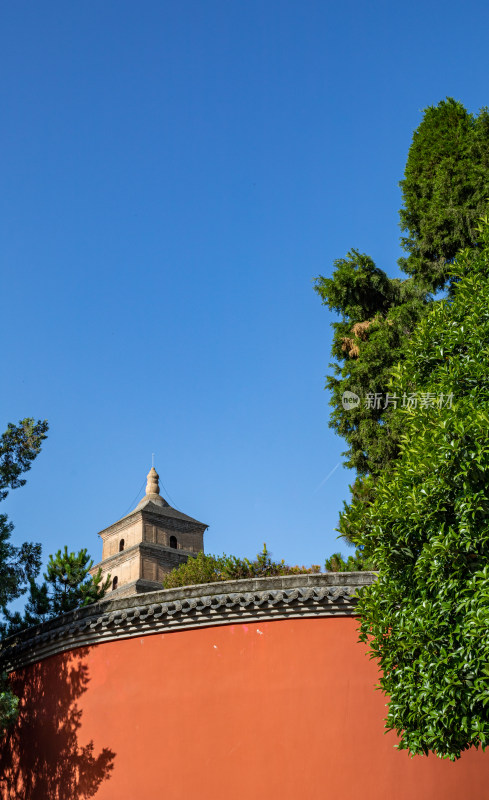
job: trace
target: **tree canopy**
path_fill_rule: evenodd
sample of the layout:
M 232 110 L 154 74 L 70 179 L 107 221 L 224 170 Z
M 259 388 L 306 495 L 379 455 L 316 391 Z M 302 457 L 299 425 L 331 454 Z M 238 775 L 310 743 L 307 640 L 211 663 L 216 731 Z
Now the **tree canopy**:
M 379 476 L 371 503 L 362 506 L 359 518 L 354 503 L 349 511 L 352 537 L 376 563 L 379 571 L 377 583 L 363 590 L 359 605 L 362 635 L 380 665 L 380 685 L 388 697 L 387 726 L 400 734 L 400 746 L 415 754 L 432 753 L 455 760 L 466 748 L 484 746 L 489 742 L 489 499 L 489 367 L 489 220 L 485 217 L 479 231 L 478 247 L 461 252 L 452 266 L 453 297 L 433 302 L 411 338 L 403 360 L 393 374 L 390 389 L 398 394 L 405 390 L 414 401 L 409 406 L 394 410 L 402 430 L 399 458 L 390 471 Z
M 164 588 L 172 588 L 183 586 L 222 581 L 261 577 L 320 572 L 320 565 L 314 565 L 308 567 L 295 565 L 291 566 L 287 565 L 284 560 L 278 562 L 273 560 L 265 544 L 254 560 L 234 556 L 205 554 L 200 551 L 195 558 L 189 558 L 187 562 L 172 570 L 165 578 L 163 584 Z
M 406 164 L 404 179 L 400 183 L 403 201 L 400 217 L 401 230 L 405 233 L 401 241 L 407 256 L 399 260 L 401 269 L 432 291 L 443 288 L 449 276 L 451 263 L 458 250 L 475 245 L 478 220 L 485 211 L 489 195 L 489 111 L 484 107 L 477 116 L 468 112 L 463 105 L 452 98 L 448 98 L 438 104 L 427 108 L 422 121 L 414 133 Z
M 5 500 L 9 490 L 23 486 L 26 481 L 21 476 L 30 469 L 33 461 L 40 452 L 42 442 L 47 437 L 48 423 L 44 421 L 27 418 L 20 421 L 18 425 L 10 423 L 0 439 L 0 500 Z M 40 568 L 41 552 L 41 544 L 24 543 L 18 547 L 13 546 L 9 538 L 13 528 L 6 515 L 0 514 L 0 611 L 5 611 L 8 603 L 17 598 L 26 590 L 30 580 L 38 574 Z
M 489 113 L 485 108 L 475 117 L 456 101 L 448 97 L 436 106 L 427 108 L 413 137 L 401 186 L 403 203 L 400 213 L 401 227 L 404 235 L 401 241 L 406 254 L 398 263 L 408 278 L 391 278 L 367 255 L 352 248 L 345 258 L 335 260 L 331 277 L 319 276 L 315 281 L 315 289 L 324 304 L 340 316 L 340 321 L 333 323 L 332 372 L 326 379 L 326 388 L 330 391 L 332 411 L 329 424 L 346 441 L 345 465 L 355 470 L 357 476 L 352 487 L 352 500 L 359 515 L 361 506 L 370 502 L 376 479 L 395 464 L 399 454 L 399 435 L 398 420 L 388 386 L 393 368 L 403 359 L 411 336 L 432 302 L 431 293 L 446 286 L 454 256 L 459 249 L 475 245 L 477 220 L 483 212 L 489 195 Z M 351 514 L 340 516 L 339 531 L 350 542 Z M 345 392 L 356 396 L 351 403 L 345 401 Z M 450 284 L 458 279 L 452 276 Z
M 23 615 L 18 612 L 11 613 L 7 610 L 4 615 L 8 621 L 7 636 L 24 628 L 39 624 L 49 619 L 77 608 L 97 602 L 103 598 L 110 584 L 110 575 L 103 582 L 101 569 L 92 577 L 89 572 L 94 564 L 85 547 L 77 553 L 71 552 L 65 546 L 63 551 L 59 549 L 54 556 L 50 555 L 42 584 L 38 584 L 33 577 L 30 581 L 28 597 Z
M 330 391 L 332 411 L 329 425 L 347 441 L 346 466 L 355 469 L 358 475 L 378 474 L 397 456 L 398 443 L 391 426 L 386 421 L 391 409 L 385 402 L 386 387 L 394 364 L 401 358 L 406 339 L 411 333 L 424 310 L 427 295 L 411 280 L 390 279 L 368 256 L 353 249 L 346 258 L 335 260 L 332 278 L 318 277 L 315 287 L 324 304 L 341 315 L 341 321 L 333 323 L 333 337 L 332 354 L 336 361 L 330 365 L 334 373 L 327 377 L 326 386 Z M 342 401 L 345 392 L 352 392 L 358 396 L 358 405 L 346 408 Z
M 92 563 L 85 548 L 76 554 L 68 552 L 67 548 L 50 556 L 43 582 L 39 585 L 35 582 L 41 567 L 41 545 L 27 542 L 15 547 L 9 538 L 14 526 L 3 513 L 0 517 L 0 609 L 3 619 L 0 625 L 0 634 L 6 635 L 72 609 L 101 599 L 108 586 L 109 578 L 102 584 L 100 572 L 92 578 L 89 573 Z M 0 500 L 6 499 L 9 489 L 21 487 L 26 482 L 22 475 L 29 470 L 33 461 L 40 452 L 42 443 L 47 436 L 48 424 L 44 421 L 28 418 L 20 421 L 17 425 L 10 423 L 0 439 Z M 18 710 L 18 699 L 11 690 L 7 676 L 3 673 L 0 677 L 0 732 L 15 720 Z M 24 594 L 28 589 L 29 593 L 23 616 L 8 609 L 9 603 Z
M 31 466 L 32 462 L 40 452 L 42 442 L 47 436 L 48 422 L 39 420 L 35 422 L 31 417 L 20 421 L 18 425 L 10 423 L 0 439 L 0 500 L 5 500 L 9 490 L 25 485 L 25 479 L 21 477 Z M 8 612 L 7 607 L 10 602 L 23 594 L 29 584 L 39 572 L 41 559 L 41 545 L 26 542 L 17 547 L 12 544 L 10 538 L 13 526 L 5 514 L 0 514 L 0 611 L 5 616 Z M 17 715 L 18 699 L 11 691 L 6 675 L 2 674 L 0 678 L 0 730 L 10 724 Z

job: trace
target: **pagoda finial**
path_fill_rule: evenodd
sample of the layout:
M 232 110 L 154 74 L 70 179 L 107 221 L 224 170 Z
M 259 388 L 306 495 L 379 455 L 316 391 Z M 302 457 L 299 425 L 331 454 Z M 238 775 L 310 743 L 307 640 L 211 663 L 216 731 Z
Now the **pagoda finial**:
M 159 495 L 159 476 L 154 467 L 152 466 L 147 476 L 146 495 Z

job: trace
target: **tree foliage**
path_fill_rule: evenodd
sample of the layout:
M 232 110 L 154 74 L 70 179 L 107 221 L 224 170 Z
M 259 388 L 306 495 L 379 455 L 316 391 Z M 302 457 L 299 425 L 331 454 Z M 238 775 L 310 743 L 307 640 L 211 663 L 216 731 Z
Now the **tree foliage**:
M 69 552 L 65 545 L 64 551 L 58 550 L 54 556 L 50 556 L 44 577 L 49 589 L 51 589 L 50 610 L 51 615 L 55 616 L 98 601 L 106 592 L 110 584 L 110 575 L 103 583 L 101 568 L 93 577 L 88 573 L 94 564 L 86 549 L 82 549 L 77 553 Z
M 326 379 L 326 388 L 330 391 L 332 411 L 329 424 L 346 442 L 345 465 L 357 473 L 352 488 L 352 500 L 357 516 L 369 505 L 377 477 L 390 469 L 399 456 L 399 438 L 398 417 L 387 397 L 392 370 L 403 359 L 410 337 L 432 301 L 430 293 L 445 286 L 454 256 L 459 249 L 475 244 L 475 228 L 489 195 L 489 113 L 485 108 L 476 116 L 469 114 L 462 104 L 450 98 L 425 110 L 422 121 L 414 133 L 401 186 L 403 206 L 400 212 L 401 228 L 404 234 L 401 241 L 406 254 L 398 263 L 409 277 L 404 280 L 388 277 L 369 256 L 353 249 L 344 258 L 334 261 L 332 277 L 319 276 L 315 281 L 315 289 L 324 304 L 340 316 L 340 321 L 333 323 L 332 372 Z M 350 502 L 340 518 L 339 531 L 349 542 L 351 525 Z M 358 405 L 343 405 L 344 392 L 354 393 L 359 399 Z
M 283 560 L 279 562 L 273 561 L 265 543 L 263 549 L 253 561 L 235 556 L 204 554 L 202 550 L 195 558 L 189 558 L 187 562 L 172 570 L 165 578 L 163 584 L 164 588 L 168 588 L 221 581 L 271 576 L 320 572 L 320 568 L 317 564 L 310 567 L 298 566 L 287 566 Z
M 101 568 L 93 577 L 88 573 L 94 564 L 85 548 L 76 553 L 69 552 L 65 545 L 64 551 L 58 550 L 54 556 L 50 555 L 42 584 L 37 584 L 33 578 L 30 582 L 29 593 L 23 616 L 19 612 L 11 613 L 6 611 L 5 615 L 9 623 L 7 633 L 11 634 L 77 608 L 96 602 L 102 599 L 110 585 L 110 575 L 103 582 Z
M 42 442 L 46 438 L 48 426 L 46 421 L 38 421 L 28 418 L 20 421 L 18 425 L 10 423 L 0 439 L 0 500 L 5 500 L 9 490 L 23 486 L 26 481 L 20 476 L 30 469 L 32 462 L 40 451 Z M 30 582 L 39 572 L 41 556 L 41 548 L 39 544 L 25 543 L 17 547 L 11 544 L 10 537 L 13 527 L 5 514 L 0 514 L 0 610 L 4 611 L 9 602 L 21 596 Z
M 354 506 L 350 509 L 352 537 L 378 565 L 378 580 L 360 593 L 361 634 L 381 668 L 380 686 L 389 698 L 386 725 L 400 734 L 400 746 L 414 754 L 434 753 L 454 760 L 469 747 L 486 746 L 489 740 L 489 451 L 489 219 L 483 219 L 478 248 L 461 252 L 452 268 L 454 281 L 452 299 L 434 302 L 418 326 L 391 381 L 419 397 L 418 406 L 395 410 L 403 430 L 399 457 L 393 469 L 378 479 L 371 503 L 363 507 L 358 518 Z
M 23 486 L 26 480 L 20 476 L 30 469 L 32 462 L 40 451 L 42 442 L 47 436 L 48 422 L 27 418 L 20 421 L 18 425 L 10 423 L 0 439 L 0 501 L 5 499 L 9 490 Z M 0 514 L 0 610 L 5 616 L 8 603 L 21 596 L 29 584 L 39 572 L 41 557 L 41 548 L 40 544 L 24 543 L 16 548 L 11 542 L 10 537 L 13 527 L 5 514 Z M 18 698 L 12 693 L 6 676 L 3 673 L 0 677 L 0 730 L 10 725 L 17 715 L 18 709 Z
M 41 566 L 41 545 L 27 542 L 15 547 L 9 538 L 14 527 L 3 513 L 0 517 L 0 608 L 3 618 L 0 628 L 0 633 L 4 635 L 40 622 L 64 612 L 100 599 L 108 586 L 108 580 L 102 585 L 100 573 L 92 578 L 87 575 L 92 564 L 86 550 L 81 550 L 78 554 L 59 551 L 49 559 L 44 582 L 39 585 L 35 582 Z M 25 485 L 24 473 L 29 470 L 33 461 L 39 453 L 48 429 L 47 421 L 28 419 L 20 420 L 18 425 L 9 423 L 5 432 L 0 439 L 0 500 L 4 500 L 10 490 Z M 1 674 L 0 679 L 0 730 L 5 729 L 16 719 L 18 711 L 18 699 L 11 690 L 7 675 Z M 9 611 L 8 604 L 25 593 L 28 588 L 29 593 L 24 614 Z
M 189 558 L 187 562 L 172 570 L 164 579 L 164 588 L 170 588 L 221 581 L 284 575 L 307 574 L 316 574 L 321 572 L 320 565 L 313 565 L 309 567 L 296 565 L 292 566 L 286 564 L 284 560 L 278 562 L 273 560 L 265 544 L 262 551 L 253 560 L 234 556 L 205 554 L 201 550 L 195 558 Z M 374 569 L 374 563 L 365 557 L 361 548 L 357 548 L 354 555 L 349 555 L 345 561 L 340 552 L 334 554 L 325 560 L 325 571 L 332 572 L 348 572 Z
M 424 310 L 427 295 L 411 280 L 389 279 L 385 273 L 377 267 L 369 256 L 353 250 L 345 258 L 334 261 L 334 271 L 331 278 L 317 277 L 315 287 L 324 304 L 341 315 L 341 321 L 333 323 L 333 339 L 332 352 L 335 362 L 330 365 L 334 373 L 327 377 L 326 386 L 331 393 L 330 405 L 333 409 L 329 424 L 347 441 L 346 466 L 356 470 L 358 475 L 379 474 L 398 454 L 398 439 L 389 421 L 391 406 L 385 407 L 385 390 L 393 367 L 402 356 L 402 351 L 406 341 Z M 355 393 L 359 400 L 358 405 L 345 408 L 342 401 L 345 392 Z
M 340 552 L 332 554 L 325 562 L 325 570 L 328 572 L 346 572 L 369 571 L 374 570 L 376 566 L 373 561 L 367 558 L 363 552 L 363 548 L 356 548 L 354 555 L 349 555 L 345 560 Z
M 474 246 L 479 217 L 484 213 L 489 196 L 489 111 L 484 107 L 476 117 L 468 112 L 463 105 L 452 98 L 448 98 L 425 110 L 423 119 L 414 134 L 406 165 L 404 178 L 400 183 L 403 201 L 400 217 L 401 230 L 406 234 L 401 240 L 403 248 L 408 255 L 400 259 L 399 264 L 403 270 L 433 291 L 444 287 L 449 275 L 451 263 L 459 249 Z
M 19 698 L 12 692 L 8 676 L 5 672 L 0 672 L 0 733 L 12 725 L 12 723 L 16 720 L 19 708 Z
M 36 458 L 40 451 L 42 442 L 47 436 L 48 425 L 47 421 L 35 421 L 31 418 L 25 418 L 16 425 L 9 423 L 6 430 L 2 435 L 0 441 L 0 500 L 4 500 L 8 493 L 8 489 L 13 489 L 25 485 L 26 480 L 20 477 L 24 473 L 30 469 L 32 461 Z

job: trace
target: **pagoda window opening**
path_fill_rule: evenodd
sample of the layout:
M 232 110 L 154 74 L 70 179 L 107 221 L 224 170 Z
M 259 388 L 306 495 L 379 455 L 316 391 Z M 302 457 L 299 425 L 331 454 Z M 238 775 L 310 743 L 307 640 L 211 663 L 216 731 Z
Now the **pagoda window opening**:
M 119 543 L 119 552 L 121 552 L 124 550 L 125 544 L 125 540 L 123 539 L 121 539 Z
M 177 549 L 177 538 L 174 536 L 170 536 L 170 547 L 176 549 Z
M 119 577 L 115 576 L 112 581 L 112 591 L 116 590 L 117 588 L 118 582 L 118 578 Z

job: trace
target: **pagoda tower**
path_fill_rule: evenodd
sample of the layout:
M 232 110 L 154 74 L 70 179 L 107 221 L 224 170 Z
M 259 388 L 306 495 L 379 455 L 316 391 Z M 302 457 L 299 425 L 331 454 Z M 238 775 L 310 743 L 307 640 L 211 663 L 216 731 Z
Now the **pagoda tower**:
M 89 571 L 93 575 L 101 568 L 103 581 L 110 574 L 112 591 L 118 598 L 161 589 L 164 577 L 167 573 L 204 549 L 203 538 L 207 525 L 171 507 L 159 493 L 159 476 L 153 466 L 147 476 L 146 494 L 133 511 L 99 533 L 103 541 L 102 560 Z

